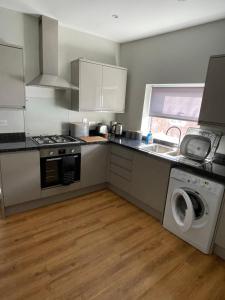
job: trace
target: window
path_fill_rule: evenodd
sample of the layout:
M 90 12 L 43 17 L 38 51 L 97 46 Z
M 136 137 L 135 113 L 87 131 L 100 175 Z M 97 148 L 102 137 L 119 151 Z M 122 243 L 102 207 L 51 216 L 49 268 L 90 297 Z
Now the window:
M 142 123 L 142 131 L 145 133 L 151 130 L 154 136 L 165 136 L 167 129 L 172 126 L 176 126 L 180 128 L 182 133 L 182 138 L 186 133 L 187 129 L 190 127 L 200 127 L 197 123 L 200 111 L 201 104 L 204 86 L 203 84 L 180 84 L 174 85 L 146 85 L 146 91 L 144 109 Z M 169 135 L 177 138 L 177 130 L 171 130 Z
M 152 117 L 150 121 L 150 129 L 155 137 L 163 137 L 166 133 L 167 129 L 172 126 L 175 126 L 180 128 L 181 132 L 181 138 L 183 138 L 185 136 L 186 132 L 189 127 L 193 127 L 198 128 L 199 126 L 196 122 L 179 120 L 171 119 L 164 118 Z M 178 133 L 176 129 L 172 130 L 171 128 L 169 135 L 177 139 L 177 135 Z

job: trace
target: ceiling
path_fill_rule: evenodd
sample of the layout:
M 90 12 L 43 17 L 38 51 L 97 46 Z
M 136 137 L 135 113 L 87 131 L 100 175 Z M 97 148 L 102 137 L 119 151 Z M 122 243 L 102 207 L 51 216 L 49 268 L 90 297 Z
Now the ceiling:
M 41 14 L 58 19 L 61 24 L 81 31 L 86 32 L 118 42 L 125 42 L 172 31 L 220 19 L 225 18 L 225 0 L 113 0 L 109 1 L 105 0 L 0 0 L 0 6 L 31 14 Z M 112 18 L 113 14 L 119 15 L 119 18 Z

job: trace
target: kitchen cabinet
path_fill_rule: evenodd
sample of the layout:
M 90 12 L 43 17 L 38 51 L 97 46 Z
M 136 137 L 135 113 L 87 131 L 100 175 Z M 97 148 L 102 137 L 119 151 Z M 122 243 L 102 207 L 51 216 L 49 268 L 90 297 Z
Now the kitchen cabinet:
M 140 201 L 144 203 L 159 214 L 162 217 L 164 209 L 167 193 L 168 184 L 170 171 L 170 164 L 168 161 L 150 156 L 146 156 L 140 153 L 135 153 L 134 160 L 133 172 L 133 176 L 132 195 Z
M 102 69 L 102 110 L 107 111 L 120 112 L 124 112 L 125 110 L 125 104 L 126 86 L 127 74 L 127 70 L 125 69 L 116 68 L 108 66 L 103 66 Z
M 1 175 L 1 183 L 2 185 L 1 190 L 2 190 L 4 206 L 6 207 L 41 198 L 40 197 L 41 190 L 40 185 L 40 156 L 39 151 L 23 151 L 21 152 L 16 152 L 4 154 L 0 155 Z
M 102 97 L 101 99 L 102 90 L 101 92 L 102 86 L 102 66 L 98 64 L 92 63 L 87 63 L 79 60 L 76 64 L 75 70 L 72 68 L 73 71 L 79 71 L 79 74 L 77 74 L 77 79 L 76 83 L 79 87 L 79 91 L 72 91 L 72 97 L 73 95 L 77 96 L 77 101 L 78 105 L 77 110 L 82 111 L 100 111 L 101 109 Z M 72 74 L 72 83 L 73 81 L 75 84 L 74 77 Z
M 225 55 L 218 56 L 212 56 L 209 62 L 206 80 L 204 92 L 201 107 L 199 118 L 199 124 L 207 124 L 225 126 L 225 116 L 224 112 L 225 108 L 225 100 L 224 102 L 225 94 L 224 74 L 225 66 Z
M 133 168 L 133 163 L 134 151 L 119 146 L 113 145 L 112 145 L 110 150 L 109 167 L 109 171 L 108 180 L 110 184 L 129 194 L 132 186 Z
M 83 145 L 81 148 L 81 171 L 82 187 L 86 187 L 104 183 L 107 181 L 107 176 L 108 156 L 108 152 L 109 148 L 107 144 L 93 144 L 91 145 Z
M 23 108 L 25 105 L 25 87 L 24 78 L 23 55 L 23 49 L 18 47 L 4 45 L 0 44 L 0 92 L 1 90 L 0 97 L 0 107 L 17 108 Z
M 218 223 L 215 239 L 215 244 L 222 248 L 224 253 L 224 257 L 223 257 L 225 260 L 225 201 L 225 195 L 223 198 L 223 204 L 221 212 Z
M 71 63 L 71 80 L 73 84 L 79 87 L 79 91 L 72 90 L 72 105 L 73 109 L 80 111 L 108 111 L 121 113 L 125 111 L 125 101 L 126 89 L 127 73 L 127 69 L 121 67 L 109 65 L 102 64 L 98 62 L 95 62 L 82 59 L 78 59 Z
M 111 185 L 126 193 L 128 200 L 147 211 L 149 213 L 162 220 L 165 203 L 166 201 L 169 178 L 171 166 L 169 162 L 165 160 L 131 150 L 113 144 L 111 147 L 109 163 L 109 178 L 108 180 Z

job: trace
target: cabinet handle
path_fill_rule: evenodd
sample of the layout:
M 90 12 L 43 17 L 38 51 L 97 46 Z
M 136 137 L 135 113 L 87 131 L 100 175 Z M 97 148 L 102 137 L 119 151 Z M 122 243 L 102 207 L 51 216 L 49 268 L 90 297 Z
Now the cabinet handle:
M 62 160 L 61 156 L 60 158 L 56 158 L 46 159 L 46 161 L 55 161 Z

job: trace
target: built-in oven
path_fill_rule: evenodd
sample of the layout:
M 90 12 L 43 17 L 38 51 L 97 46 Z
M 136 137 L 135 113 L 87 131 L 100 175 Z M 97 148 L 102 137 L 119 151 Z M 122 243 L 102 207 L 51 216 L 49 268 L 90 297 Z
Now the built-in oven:
M 81 157 L 81 153 L 80 146 L 68 146 L 62 148 L 56 147 L 58 148 L 45 148 L 40 150 L 40 155 L 41 177 L 41 188 L 47 188 L 62 185 L 68 185 L 80 180 Z

